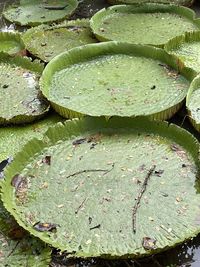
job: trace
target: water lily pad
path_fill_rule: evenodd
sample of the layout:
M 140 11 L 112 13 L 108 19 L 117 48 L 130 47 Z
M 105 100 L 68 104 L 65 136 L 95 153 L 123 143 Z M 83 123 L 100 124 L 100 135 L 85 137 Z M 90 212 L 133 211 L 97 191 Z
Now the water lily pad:
M 48 267 L 51 259 L 50 253 L 52 251 L 39 240 L 29 236 L 15 221 L 13 217 L 7 212 L 3 206 L 1 199 L 0 202 L 0 266 L 3 267 L 13 267 L 11 266 L 20 267 L 24 266 L 29 267 Z
M 189 87 L 189 81 L 196 75 L 189 69 L 179 69 L 173 57 L 169 55 L 161 49 L 148 46 L 141 46 L 129 44 L 113 42 L 108 42 L 97 44 L 90 44 L 79 48 L 75 48 L 54 58 L 47 66 L 44 71 L 40 82 L 42 92 L 51 103 L 54 109 L 61 115 L 65 117 L 81 117 L 85 115 L 110 117 L 113 116 L 149 116 L 159 119 L 166 119 L 172 116 L 181 106 Z
M 1 53 L 0 56 L 0 124 L 15 123 L 19 123 L 30 122 L 40 117 L 46 113 L 49 109 L 49 105 L 45 98 L 41 94 L 39 88 L 38 79 L 41 74 L 44 66 L 36 62 L 31 62 L 31 60 L 27 58 L 17 57 L 11 57 L 8 55 Z
M 49 244 L 62 250 L 66 250 L 69 256 L 76 257 L 100 257 L 117 258 L 138 257 L 159 252 L 194 236 L 200 232 L 199 214 L 200 210 L 199 203 L 200 199 L 198 174 L 199 170 L 199 143 L 191 134 L 175 125 L 164 122 L 150 121 L 145 118 L 128 119 L 124 118 L 113 118 L 109 122 L 101 118 L 89 118 L 70 122 L 48 130 L 43 140 L 31 140 L 16 157 L 14 162 L 8 168 L 2 186 L 2 196 L 4 204 L 8 210 L 22 227 Z
M 191 10 L 187 8 L 174 5 L 157 4 L 145 3 L 147 4 L 113 6 L 106 9 L 102 9 L 93 16 L 91 20 L 91 27 L 97 38 L 102 41 L 112 40 L 132 43 L 149 44 L 158 46 L 162 46 L 173 37 L 180 35 L 186 32 L 196 31 L 200 29 L 200 19 L 194 19 L 195 13 Z
M 23 53 L 24 53 L 25 47 L 25 46 L 21 38 L 20 34 L 7 32 L 0 32 L 0 52 L 4 52 L 9 54 L 12 55 Z
M 66 51 L 74 47 L 87 44 L 89 43 L 93 43 L 97 42 L 90 29 L 89 24 L 89 20 L 78 20 L 74 21 L 70 21 L 63 23 L 60 25 L 56 25 L 52 26 L 44 25 L 29 29 L 23 36 L 23 39 L 27 50 L 32 54 L 38 57 L 44 61 L 48 62 L 54 57 L 62 52 Z
M 165 46 L 165 50 L 169 53 L 176 56 L 188 67 L 194 69 L 198 74 L 200 71 L 200 32 L 193 32 L 189 33 L 185 33 L 185 35 L 178 36 L 170 40 Z
M 42 138 L 42 137 L 44 133 L 48 128 L 49 127 L 54 125 L 58 122 L 63 121 L 62 117 L 61 116 L 52 114 L 39 121 L 21 126 L 14 125 L 16 126 L 2 127 L 0 129 L 0 162 L 11 157 L 13 159 L 16 154 L 16 153 L 20 151 L 23 146 L 27 142 L 31 139 L 35 137 L 36 138 Z
M 187 6 L 191 6 L 193 4 L 194 0 L 108 0 L 109 3 L 114 4 L 127 4 L 144 3 L 158 3 L 169 4 L 173 4 Z
M 33 26 L 38 25 L 44 23 L 48 23 L 56 21 L 60 21 L 65 19 L 69 17 L 75 10 L 76 9 L 78 4 L 77 0 L 60 0 L 54 1 L 56 0 L 41 1 L 35 0 L 37 1 L 21 1 L 20 5 L 16 6 L 11 6 L 6 9 L 3 13 L 4 18 L 11 22 L 24 26 L 26 25 Z
M 190 120 L 195 128 L 199 131 L 200 131 L 200 75 L 198 75 L 192 82 L 188 92 L 186 100 L 186 104 L 189 115 Z

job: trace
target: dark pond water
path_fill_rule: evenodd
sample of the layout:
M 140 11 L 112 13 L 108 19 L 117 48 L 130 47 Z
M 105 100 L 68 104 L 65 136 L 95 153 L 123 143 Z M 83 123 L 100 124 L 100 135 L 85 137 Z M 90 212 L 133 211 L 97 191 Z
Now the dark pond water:
M 200 267 L 200 235 L 195 238 L 175 248 L 168 251 L 152 257 L 139 260 L 125 260 L 110 261 L 98 260 L 85 261 L 77 260 L 70 260 L 66 259 L 63 255 L 61 257 L 55 250 L 53 253 L 53 262 L 51 263 L 51 267 L 173 267 Z M 89 17 L 97 11 L 103 7 L 107 6 L 106 0 L 80 0 L 81 4 L 79 8 L 73 18 Z M 191 132 L 200 140 L 200 134 L 195 131 L 190 125 L 185 115 L 186 113 L 183 108 L 177 115 L 170 120 L 172 122 L 182 126 Z M 11 25 L 5 22 L 0 15 L 0 25 L 1 31 L 10 29 L 11 30 L 15 28 L 15 25 Z M 196 2 L 192 8 L 200 18 L 200 0 L 196 0 Z M 0 0 L 0 14 L 7 4 L 14 2 L 10 0 L 4 1 Z M 20 30 L 25 30 L 23 29 L 17 29 Z

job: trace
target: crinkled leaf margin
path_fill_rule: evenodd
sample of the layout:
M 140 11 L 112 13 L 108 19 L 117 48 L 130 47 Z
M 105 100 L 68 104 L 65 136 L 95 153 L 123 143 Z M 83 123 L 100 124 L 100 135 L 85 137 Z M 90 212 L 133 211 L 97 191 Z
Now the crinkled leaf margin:
M 162 49 L 150 46 L 142 45 L 137 45 L 125 43 L 115 42 L 115 41 L 108 42 L 96 44 L 90 44 L 72 49 L 70 51 L 62 53 L 54 58 L 46 67 L 44 71 L 40 80 L 41 91 L 46 98 L 50 101 L 53 108 L 62 116 L 66 118 L 72 118 L 76 117 L 80 118 L 86 115 L 75 111 L 61 106 L 53 101 L 49 97 L 49 88 L 51 83 L 51 79 L 55 72 L 59 71 L 73 64 L 76 64 L 80 62 L 86 61 L 95 56 L 96 57 L 104 55 L 123 53 L 127 55 L 134 55 L 134 56 L 151 58 L 155 60 L 159 60 L 164 63 L 181 73 L 184 77 L 190 81 L 196 76 L 196 72 L 190 68 L 186 68 L 184 65 L 177 62 L 177 58 L 173 57 L 168 54 Z M 184 100 L 183 98 L 178 104 L 160 112 L 153 114 L 149 115 L 149 117 L 154 119 L 163 120 L 167 119 L 173 116 L 182 105 Z M 99 116 L 103 116 L 103 114 L 99 114 Z
M 129 12 L 132 10 L 136 12 L 143 13 L 150 13 L 157 12 L 166 13 L 164 12 L 176 14 L 184 17 L 191 21 L 200 29 L 200 19 L 196 18 L 196 16 L 195 12 L 191 9 L 186 7 L 169 4 L 168 5 L 164 4 L 146 3 L 143 4 L 123 5 L 117 5 L 106 8 L 104 8 L 99 11 L 91 18 L 90 22 L 90 26 L 97 39 L 101 41 L 109 41 L 110 39 L 105 37 L 99 33 L 99 25 L 104 16 L 111 15 L 116 12 L 122 10 L 122 11 L 127 9 Z M 165 44 L 161 44 L 159 45 L 155 45 L 153 46 L 164 47 Z M 148 44 L 151 45 L 153 44 Z
M 59 243 L 50 239 L 47 233 L 39 232 L 21 220 L 20 216 L 17 211 L 17 206 L 13 196 L 13 189 L 10 184 L 13 176 L 17 173 L 20 173 L 27 164 L 36 155 L 43 149 L 51 146 L 68 139 L 71 137 L 80 136 L 82 133 L 90 131 L 99 131 L 103 129 L 122 129 L 127 132 L 131 129 L 139 130 L 144 132 L 162 136 L 176 142 L 178 144 L 188 151 L 193 158 L 196 164 L 198 170 L 200 170 L 199 154 L 200 150 L 199 144 L 195 137 L 185 130 L 176 125 L 165 122 L 151 121 L 147 118 L 136 118 L 132 119 L 122 118 L 112 118 L 109 122 L 102 118 L 91 118 L 87 118 L 73 121 L 58 125 L 49 129 L 44 136 L 43 140 L 33 139 L 24 146 L 23 150 L 16 155 L 15 160 L 7 169 L 6 174 L 6 178 L 2 183 L 2 199 L 5 207 L 14 217 L 17 220 L 18 224 L 35 236 L 38 237 L 45 242 L 63 251 L 70 250 L 70 245 L 66 242 L 65 246 L 60 247 Z M 200 228 L 198 226 L 192 231 L 188 231 L 184 239 L 178 237 L 174 245 L 174 246 L 182 242 L 195 236 L 200 232 Z M 71 257 L 90 257 L 90 255 L 81 253 L 82 252 L 72 253 Z M 99 256 L 112 258 L 114 255 L 99 255 Z M 133 251 L 133 255 L 124 255 L 125 258 L 135 256 Z M 152 251 L 146 251 L 144 255 L 148 255 L 152 253 Z M 155 253 L 160 251 L 154 251 Z

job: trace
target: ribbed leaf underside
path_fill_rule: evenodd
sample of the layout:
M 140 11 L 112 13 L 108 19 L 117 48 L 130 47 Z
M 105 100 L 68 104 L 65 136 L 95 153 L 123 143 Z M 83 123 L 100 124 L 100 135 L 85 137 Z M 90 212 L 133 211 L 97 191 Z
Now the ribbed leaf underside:
M 189 115 L 190 120 L 195 128 L 199 131 L 200 131 L 200 76 L 198 75 L 192 82 L 189 89 L 186 99 L 186 105 Z
M 200 33 L 199 31 L 197 32 L 185 33 L 185 35 L 178 36 L 172 39 L 165 45 L 164 49 L 169 53 L 176 56 L 188 67 L 194 69 L 198 74 L 200 71 Z
M 52 105 L 63 117 L 80 117 L 84 115 L 109 117 L 114 116 L 151 116 L 158 119 L 165 119 L 171 117 L 180 107 L 189 87 L 189 81 L 195 76 L 190 69 L 182 69 L 181 66 L 176 65 L 176 61 L 162 50 L 157 48 L 112 42 L 89 45 L 71 50 L 56 57 L 48 64 L 43 73 L 40 84 L 42 92 L 52 104 Z
M 17 155 L 12 165 L 7 169 L 6 178 L 2 186 L 4 204 L 8 210 L 24 228 L 47 243 L 66 251 L 73 257 L 94 257 L 98 256 L 112 258 L 133 256 L 138 257 L 155 253 L 175 245 L 195 235 L 200 232 L 199 219 L 199 200 L 200 202 L 198 175 L 199 163 L 199 145 L 196 139 L 184 130 L 174 125 L 161 122 L 151 122 L 145 119 L 113 119 L 109 121 L 91 118 L 86 120 L 75 121 L 50 129 L 44 137 L 44 141 L 33 140 L 25 146 L 22 152 Z
M 64 19 L 69 17 L 74 11 L 77 7 L 78 3 L 77 0 L 69 0 L 66 2 L 65 0 L 61 0 L 55 1 L 51 0 L 49 1 L 21 1 L 20 5 L 18 6 L 11 6 L 6 9 L 3 13 L 3 15 L 8 21 L 13 22 L 22 26 L 27 25 L 33 26 L 38 25 L 44 23 L 49 23 L 51 22 L 64 20 Z
M 43 25 L 33 28 L 29 30 L 23 35 L 23 39 L 27 50 L 44 61 L 48 62 L 57 55 L 74 47 L 87 44 L 89 43 L 93 43 L 97 42 L 92 33 L 89 27 L 89 20 L 78 20 L 76 21 L 69 21 L 65 23 L 59 24 L 61 25 L 51 26 Z
M 187 8 L 174 5 L 157 4 L 145 3 L 147 4 L 113 6 L 109 8 L 101 10 L 94 15 L 91 20 L 91 27 L 97 38 L 102 41 L 108 40 L 112 40 L 132 43 L 149 44 L 158 46 L 162 46 L 173 37 L 180 35 L 186 32 L 197 31 L 199 30 L 200 20 L 195 19 L 195 13 L 191 10 Z
M 47 112 L 49 108 L 49 104 L 47 102 L 41 94 L 39 90 L 39 86 L 38 81 L 42 71 L 43 67 L 40 63 L 32 63 L 28 58 L 14 57 L 16 58 L 10 57 L 4 54 L 0 54 L 0 116 L 0 124 L 13 123 L 22 123 L 32 121 L 36 118 L 39 117 Z

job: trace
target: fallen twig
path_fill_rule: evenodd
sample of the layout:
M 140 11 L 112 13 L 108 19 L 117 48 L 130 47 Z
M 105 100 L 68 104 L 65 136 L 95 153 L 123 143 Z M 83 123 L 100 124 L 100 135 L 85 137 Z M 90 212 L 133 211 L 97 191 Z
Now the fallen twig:
M 114 164 L 113 164 L 111 169 L 90 169 L 79 171 L 69 175 L 66 177 L 67 179 L 74 176 L 84 173 L 95 172 L 104 172 L 104 174 L 102 175 L 104 175 L 110 172 L 114 168 Z
M 148 181 L 150 178 L 156 167 L 155 164 L 148 172 L 145 178 L 140 191 L 137 197 L 136 202 L 133 208 L 132 218 L 133 224 L 133 232 L 136 233 L 136 215 L 138 208 L 140 204 L 140 202 L 145 191 L 146 191 L 146 186 L 147 188 Z

